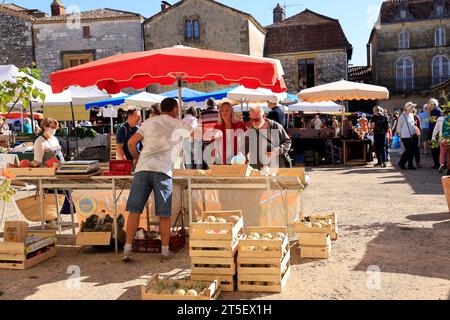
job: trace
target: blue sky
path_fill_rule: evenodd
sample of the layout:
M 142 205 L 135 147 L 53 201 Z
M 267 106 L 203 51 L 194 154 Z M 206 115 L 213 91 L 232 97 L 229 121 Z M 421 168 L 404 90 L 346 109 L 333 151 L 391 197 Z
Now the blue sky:
M 356 65 L 366 65 L 366 44 L 372 27 L 378 16 L 379 9 L 383 0 L 281 0 L 220 0 L 220 2 L 251 14 L 264 26 L 272 23 L 272 10 L 279 1 L 281 5 L 286 4 L 287 16 L 291 16 L 307 8 L 330 17 L 340 20 L 341 24 L 348 39 L 354 48 L 353 60 L 349 63 Z M 73 5 L 77 6 L 83 11 L 98 8 L 112 8 L 135 12 L 139 13 L 146 17 L 151 16 L 159 11 L 161 1 L 157 0 L 131 0 L 127 1 L 111 0 L 62 0 L 67 9 Z M 49 13 L 51 0 L 6 0 L 28 8 L 36 8 Z M 168 2 L 172 4 L 177 0 L 169 0 Z

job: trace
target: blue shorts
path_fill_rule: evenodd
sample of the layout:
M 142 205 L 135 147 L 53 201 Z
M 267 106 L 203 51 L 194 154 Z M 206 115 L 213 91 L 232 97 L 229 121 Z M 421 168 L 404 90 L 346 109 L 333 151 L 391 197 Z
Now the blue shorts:
M 149 171 L 140 171 L 135 174 L 126 206 L 126 212 L 141 214 L 145 207 L 151 193 L 153 190 L 155 202 L 155 215 L 159 217 L 170 217 L 172 208 L 172 178 L 164 173 Z

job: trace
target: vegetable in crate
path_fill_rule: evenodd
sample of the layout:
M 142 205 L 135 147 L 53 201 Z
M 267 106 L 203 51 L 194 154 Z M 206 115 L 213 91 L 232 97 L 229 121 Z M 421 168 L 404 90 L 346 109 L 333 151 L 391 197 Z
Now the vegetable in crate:
M 191 289 L 187 291 L 186 294 L 188 296 L 198 296 L 198 292 L 194 289 Z
M 231 216 L 230 217 L 231 222 L 236 223 L 239 221 L 240 217 L 235 215 Z
M 216 217 L 213 216 L 209 216 L 206 218 L 206 222 L 211 223 L 215 223 L 217 221 Z
M 173 293 L 174 295 L 183 296 L 186 294 L 185 290 L 181 289 L 176 289 Z
M 227 223 L 227 220 L 223 218 L 219 218 L 215 221 L 218 223 Z

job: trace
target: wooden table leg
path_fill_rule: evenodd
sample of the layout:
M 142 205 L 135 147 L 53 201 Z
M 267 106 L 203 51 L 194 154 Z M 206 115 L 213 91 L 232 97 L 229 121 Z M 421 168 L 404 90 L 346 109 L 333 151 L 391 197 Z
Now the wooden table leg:
M 114 177 L 112 179 L 112 192 L 113 205 L 114 225 L 114 242 L 115 252 L 117 255 L 118 251 L 118 229 L 117 212 L 117 208 L 116 189 L 116 181 Z

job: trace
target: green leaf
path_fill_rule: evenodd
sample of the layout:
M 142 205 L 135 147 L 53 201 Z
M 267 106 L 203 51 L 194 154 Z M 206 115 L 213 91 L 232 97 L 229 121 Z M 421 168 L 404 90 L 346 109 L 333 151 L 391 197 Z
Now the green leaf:
M 35 99 L 39 96 L 40 93 L 38 89 L 37 88 L 33 88 L 31 94 L 34 100 Z

